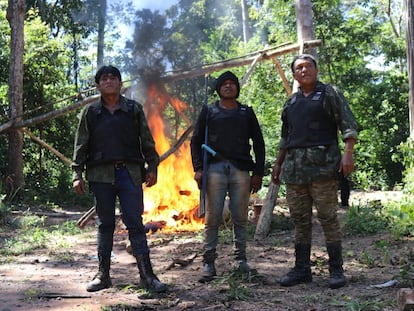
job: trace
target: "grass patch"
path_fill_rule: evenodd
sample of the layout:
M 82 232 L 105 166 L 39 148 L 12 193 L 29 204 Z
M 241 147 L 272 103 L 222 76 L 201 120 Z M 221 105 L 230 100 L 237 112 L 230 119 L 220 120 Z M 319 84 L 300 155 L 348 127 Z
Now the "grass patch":
M 6 227 L 4 232 L 11 231 L 16 233 L 12 236 L 8 236 L 0 237 L 0 255 L 2 255 L 1 262 L 6 262 L 10 261 L 8 257 L 25 254 L 28 254 L 39 248 L 47 248 L 51 254 L 64 261 L 71 260 L 71 255 L 67 250 L 74 244 L 69 240 L 69 236 L 80 234 L 81 230 L 77 226 L 75 221 L 66 221 L 59 225 L 45 226 L 46 216 L 41 217 L 27 213 L 14 219 L 12 223 Z
M 344 228 L 348 233 L 360 235 L 373 234 L 383 231 L 387 229 L 389 225 L 389 216 L 385 213 L 380 201 L 367 202 L 366 206 L 360 206 L 356 205 L 350 207 L 345 221 L 345 226 Z

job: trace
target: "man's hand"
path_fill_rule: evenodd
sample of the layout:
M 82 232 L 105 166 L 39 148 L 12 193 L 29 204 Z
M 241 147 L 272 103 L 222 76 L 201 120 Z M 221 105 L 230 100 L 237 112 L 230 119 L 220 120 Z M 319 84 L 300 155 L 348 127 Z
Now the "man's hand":
M 276 184 L 276 185 L 280 185 L 280 179 L 281 167 L 280 165 L 276 163 L 273 167 L 271 177 L 272 182 Z
M 251 179 L 251 193 L 257 193 L 260 189 L 262 186 L 262 176 L 254 175 L 253 175 Z
M 341 160 L 339 172 L 342 172 L 345 177 L 349 175 L 354 169 L 354 165 L 353 154 L 352 152 L 344 152 L 344 153 Z
M 157 174 L 153 172 L 147 172 L 145 178 L 145 186 L 147 187 L 151 187 L 157 183 Z
M 85 185 L 83 180 L 82 179 L 78 179 L 73 181 L 73 188 L 75 193 L 78 194 L 84 194 L 85 192 Z

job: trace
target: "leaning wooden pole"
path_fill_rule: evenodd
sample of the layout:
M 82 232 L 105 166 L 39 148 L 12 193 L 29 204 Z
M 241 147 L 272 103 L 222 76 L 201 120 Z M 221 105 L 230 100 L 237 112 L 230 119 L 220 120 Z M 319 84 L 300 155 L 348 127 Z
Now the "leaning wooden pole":
M 256 227 L 254 238 L 255 241 L 260 241 L 265 239 L 270 232 L 271 222 L 273 218 L 273 212 L 278 196 L 279 186 L 271 182 L 268 188 L 268 190 Z
M 59 158 L 66 164 L 70 166 L 72 163 L 72 161 L 57 150 L 51 146 L 41 139 L 35 136 L 32 132 L 25 128 L 20 129 L 34 141 L 43 147 L 47 149 L 57 156 Z
M 212 72 L 252 64 L 257 57 L 258 52 L 262 57 L 258 58 L 258 61 L 264 61 L 292 52 L 298 51 L 303 48 L 305 50 L 317 47 L 322 45 L 322 40 L 310 40 L 302 43 L 298 43 L 269 48 L 255 52 L 245 56 L 230 60 L 218 62 L 214 64 L 210 64 L 201 66 L 190 70 L 178 71 L 173 72 L 170 74 L 161 77 L 162 82 L 169 82 L 177 80 L 197 77 L 202 75 L 206 75 Z

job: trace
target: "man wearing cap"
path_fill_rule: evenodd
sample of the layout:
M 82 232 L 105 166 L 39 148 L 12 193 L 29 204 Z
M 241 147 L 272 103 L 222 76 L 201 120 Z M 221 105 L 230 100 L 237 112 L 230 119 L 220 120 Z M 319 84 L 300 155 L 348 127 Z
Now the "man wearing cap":
M 195 179 L 201 190 L 203 171 L 207 174 L 203 262 L 204 264 L 200 282 L 207 282 L 213 279 L 216 275 L 215 261 L 217 257 L 218 229 L 222 222 L 222 214 L 226 195 L 229 199 L 229 208 L 233 225 L 234 257 L 237 263 L 237 269 L 244 273 L 251 270 L 247 262 L 246 251 L 248 216 L 248 208 L 250 193 L 255 193 L 261 188 L 264 171 L 265 147 L 261 129 L 253 109 L 237 101 L 240 91 L 239 79 L 231 72 L 227 70 L 216 79 L 216 90 L 220 98 L 212 104 L 203 106 L 196 123 L 191 141 L 191 150 L 193 167 L 195 172 Z M 202 147 L 204 143 L 216 152 L 216 156 L 209 155 L 207 167 L 203 167 L 203 156 Z M 254 153 L 254 161 L 251 155 L 252 146 Z
M 339 174 L 348 175 L 354 170 L 353 149 L 358 136 L 356 122 L 347 102 L 339 89 L 329 84 L 325 84 L 319 81 L 317 63 L 314 57 L 308 54 L 304 54 L 294 57 L 291 66 L 291 70 L 300 87 L 285 103 L 282 113 L 282 128 L 278 154 L 272 172 L 272 181 L 278 185 L 281 179 L 286 183 L 286 198 L 295 227 L 295 265 L 281 280 L 281 286 L 292 286 L 302 283 L 312 282 L 312 277 L 310 260 L 311 250 L 313 205 L 317 211 L 317 215 L 323 229 L 329 260 L 329 287 L 333 289 L 340 288 L 346 284 L 343 268 L 341 228 L 337 216 L 338 194 L 337 196 Z M 338 142 L 338 130 L 344 143 L 344 151 L 342 157 Z
M 122 84 L 121 75 L 118 69 L 112 66 L 102 66 L 95 75 L 96 86 L 101 95 L 100 100 L 85 107 L 81 113 L 74 144 L 73 168 L 73 189 L 78 194 L 85 194 L 85 185 L 82 174 L 85 169 L 90 190 L 94 195 L 96 211 L 98 218 L 98 247 L 99 270 L 92 281 L 87 285 L 87 291 L 94 292 L 110 287 L 112 283 L 109 274 L 115 224 L 115 201 L 119 198 L 123 222 L 127 228 L 132 249 L 132 253 L 136 259 L 142 284 L 148 289 L 157 292 L 163 292 L 167 290 L 167 286 L 159 280 L 152 270 L 146 236 L 146 231 L 142 221 L 142 215 L 144 210 L 142 182 L 149 188 L 157 183 L 157 169 L 159 162 L 159 157 L 141 105 L 134 101 L 126 98 L 120 94 Z

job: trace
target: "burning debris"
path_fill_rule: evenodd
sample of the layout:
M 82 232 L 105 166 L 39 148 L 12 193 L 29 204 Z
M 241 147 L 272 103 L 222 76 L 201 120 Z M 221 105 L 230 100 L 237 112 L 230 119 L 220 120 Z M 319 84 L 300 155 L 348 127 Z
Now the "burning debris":
M 162 228 L 163 231 L 195 231 L 203 228 L 203 220 L 197 217 L 197 211 L 199 204 L 199 190 L 197 185 L 193 178 L 194 174 L 191 159 L 189 141 L 184 141 L 177 150 L 162 161 L 158 168 L 158 181 L 156 185 L 150 188 L 144 188 L 144 201 L 145 211 L 143 217 L 145 223 L 165 223 Z M 154 83 L 148 86 L 147 97 L 144 108 L 147 114 L 148 123 L 155 141 L 157 151 L 160 155 L 164 154 L 171 149 L 170 139 L 168 136 L 168 126 L 162 116 L 169 103 L 173 107 L 175 111 L 186 124 L 191 127 L 191 122 L 184 113 L 188 108 L 186 103 L 175 97 L 170 96 L 163 85 Z M 186 130 L 182 130 L 182 134 Z

